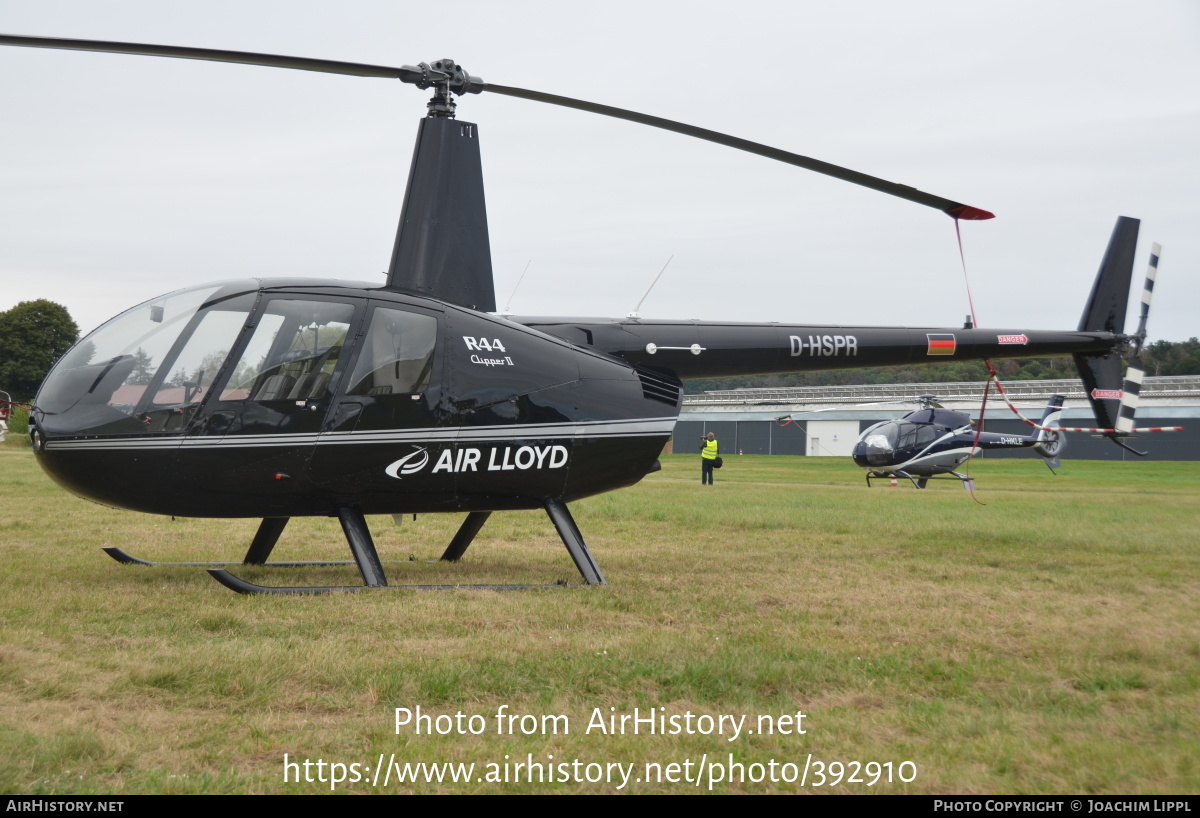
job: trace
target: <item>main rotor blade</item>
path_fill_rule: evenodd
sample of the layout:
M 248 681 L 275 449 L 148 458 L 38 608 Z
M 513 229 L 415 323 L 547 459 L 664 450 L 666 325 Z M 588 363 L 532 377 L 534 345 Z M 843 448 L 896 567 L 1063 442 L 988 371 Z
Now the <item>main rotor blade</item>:
M 710 130 L 654 116 L 614 107 L 541 92 L 484 82 L 483 91 L 581 110 L 663 129 L 741 150 L 810 170 L 940 210 L 957 219 L 982 220 L 994 218 L 993 213 L 918 190 L 913 187 L 892 182 L 818 160 Z
M 955 219 L 980 220 L 995 218 L 990 212 L 918 190 L 910 186 L 895 183 L 815 159 L 706 129 L 624 109 L 531 90 L 486 83 L 461 71 L 461 66 L 449 66 L 456 76 L 450 77 L 434 68 L 409 66 L 393 67 L 248 52 L 163 45 L 0 34 L 0 45 L 46 48 L 180 58 L 293 69 L 356 76 L 395 79 L 425 87 L 433 80 L 448 79 L 455 93 L 476 93 L 480 90 L 589 112 L 659 128 L 748 152 L 823 174 L 943 211 Z
M 154 56 L 211 61 L 303 70 L 357 76 L 396 79 L 415 84 L 423 79 L 423 71 L 410 66 L 397 68 L 310 58 L 303 58 L 247 52 L 163 45 L 9 35 L 0 34 L 0 45 L 4 45 Z

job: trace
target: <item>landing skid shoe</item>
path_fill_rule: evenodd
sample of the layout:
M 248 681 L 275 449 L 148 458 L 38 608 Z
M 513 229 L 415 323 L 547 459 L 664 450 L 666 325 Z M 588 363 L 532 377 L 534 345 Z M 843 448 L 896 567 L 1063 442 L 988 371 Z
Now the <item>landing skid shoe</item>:
M 351 560 L 333 561 L 277 561 L 258 563 L 219 561 L 199 561 L 195 562 L 173 561 L 151 561 L 140 559 L 117 547 L 106 547 L 102 550 L 120 564 L 154 567 L 219 567 L 233 565 L 254 565 L 266 567 L 320 567 L 347 566 L 356 564 Z
M 392 586 L 388 583 L 364 517 L 358 509 L 343 508 L 338 510 L 338 517 L 363 580 L 364 585 L 342 586 L 295 586 L 287 587 L 263 586 L 248 582 L 221 568 L 209 568 L 210 575 L 225 587 L 242 594 L 268 593 L 275 594 L 322 594 L 342 591 L 354 592 L 370 588 L 398 588 L 416 590 L 441 590 L 466 589 L 515 590 L 566 586 L 565 581 L 547 585 L 520 584 L 404 585 Z M 566 505 L 556 500 L 546 500 L 544 506 L 587 585 L 604 584 L 604 580 Z M 490 516 L 490 512 L 471 512 L 441 557 L 446 561 L 458 561 Z M 257 535 L 244 564 L 261 565 L 281 565 L 285 563 L 268 563 L 264 560 L 284 526 L 279 524 L 270 545 L 256 553 L 255 545 L 260 542 Z M 250 554 L 260 557 L 262 561 L 250 562 Z M 351 564 L 350 563 L 307 563 L 311 565 Z M 264 520 L 260 535 L 270 520 Z

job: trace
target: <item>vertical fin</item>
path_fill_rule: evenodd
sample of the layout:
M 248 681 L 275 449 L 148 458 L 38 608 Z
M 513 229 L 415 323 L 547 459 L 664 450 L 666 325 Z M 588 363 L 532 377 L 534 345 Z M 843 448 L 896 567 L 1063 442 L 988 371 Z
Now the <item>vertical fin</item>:
M 1127 217 L 1119 217 L 1114 228 L 1099 271 L 1078 327 L 1079 331 L 1107 331 L 1117 335 L 1123 333 L 1140 221 Z M 1121 354 L 1115 350 L 1105 355 L 1073 355 L 1098 425 L 1104 428 L 1115 428 L 1119 415 L 1122 374 Z
M 1064 398 L 1060 395 L 1053 395 L 1046 406 L 1038 427 L 1055 427 L 1059 426 L 1064 404 Z M 1037 440 L 1044 440 L 1051 435 L 1047 432 L 1046 428 L 1040 428 L 1036 437 Z
M 1118 217 L 1087 304 L 1078 327 L 1079 331 L 1106 331 L 1118 334 L 1123 332 L 1125 321 L 1140 221 L 1129 217 Z
M 1033 448 L 1035 452 L 1045 459 L 1046 464 L 1052 472 L 1061 465 L 1061 456 L 1067 445 L 1067 440 L 1064 432 L 1055 430 L 1060 424 L 1065 399 L 1060 395 L 1053 395 L 1048 403 L 1040 421 L 1038 430 Z

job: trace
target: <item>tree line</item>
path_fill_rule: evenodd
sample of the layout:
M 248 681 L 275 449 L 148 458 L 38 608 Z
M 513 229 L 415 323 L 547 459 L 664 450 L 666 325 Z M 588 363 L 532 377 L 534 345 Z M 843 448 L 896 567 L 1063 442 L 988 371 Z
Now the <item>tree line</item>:
M 0 391 L 8 392 L 14 401 L 27 402 L 33 399 L 42 381 L 53 365 L 78 339 L 79 328 L 64 306 L 44 299 L 22 302 L 8 310 L 0 313 Z

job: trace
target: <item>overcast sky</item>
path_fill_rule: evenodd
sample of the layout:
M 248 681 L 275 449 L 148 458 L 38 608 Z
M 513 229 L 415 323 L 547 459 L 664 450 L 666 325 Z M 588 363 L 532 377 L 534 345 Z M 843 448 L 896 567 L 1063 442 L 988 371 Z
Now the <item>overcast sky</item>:
M 1074 329 L 1116 216 L 1143 219 L 1134 289 L 1139 291 L 1151 241 L 1164 244 L 1150 337 L 1179 341 L 1200 333 L 1200 3 L 1178 2 L 680 2 L 340 2 L 0 0 L 0 32 L 208 47 L 394 65 L 451 57 L 488 81 L 562 94 L 663 116 L 801 153 L 993 211 L 996 220 L 962 225 L 971 287 L 981 326 Z M 0 310 L 39 297 L 64 303 L 85 332 L 133 304 L 184 286 L 243 276 L 309 276 L 384 281 L 415 135 L 428 94 L 399 82 L 173 59 L 0 47 Z M 511 305 L 517 314 L 625 315 L 670 255 L 675 259 L 640 311 L 644 316 L 811 323 L 958 326 L 969 306 L 951 219 L 934 210 L 719 146 L 593 115 L 487 94 L 460 100 L 459 119 L 479 123 L 498 303 L 504 306 L 526 263 L 533 262 Z

